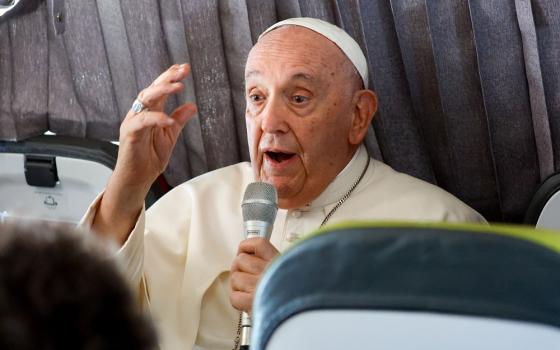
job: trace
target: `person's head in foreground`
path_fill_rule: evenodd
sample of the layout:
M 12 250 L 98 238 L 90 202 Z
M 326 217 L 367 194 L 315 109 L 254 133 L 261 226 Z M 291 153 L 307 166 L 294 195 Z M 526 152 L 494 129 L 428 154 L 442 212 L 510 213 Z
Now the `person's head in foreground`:
M 368 73 L 366 60 L 358 44 L 342 29 L 320 20 L 308 18 L 295 18 L 278 23 L 263 33 L 249 54 L 245 71 L 246 93 L 246 119 L 253 167 L 257 180 L 271 183 L 278 190 L 280 208 L 294 208 L 303 206 L 317 197 L 349 162 L 364 138 L 377 107 L 376 95 L 367 88 Z
M 103 256 L 101 247 L 90 236 L 87 240 L 82 232 L 76 232 L 60 226 L 0 224 L 0 348 L 13 350 L 38 349 L 156 349 L 156 337 L 152 327 L 139 311 L 127 286 L 111 260 Z

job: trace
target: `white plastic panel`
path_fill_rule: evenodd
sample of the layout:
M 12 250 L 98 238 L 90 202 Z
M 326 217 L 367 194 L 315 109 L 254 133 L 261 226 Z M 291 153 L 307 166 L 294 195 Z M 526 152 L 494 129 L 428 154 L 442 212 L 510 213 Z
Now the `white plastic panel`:
M 328 350 L 361 350 L 365 349 L 390 350 L 497 350 L 560 349 L 560 330 L 556 328 L 537 324 L 522 322 L 476 317 L 420 312 L 341 310 L 340 310 L 322 310 L 306 312 L 296 315 L 280 325 L 271 338 L 266 350 L 311 350 L 315 349 Z
M 2 16 L 14 8 L 21 0 L 15 0 L 9 5 L 0 5 L 0 17 Z
M 539 227 L 553 229 L 560 229 L 560 192 L 557 192 L 549 199 L 543 208 L 539 217 L 537 221 L 536 227 Z
M 0 153 L 0 221 L 6 221 L 16 219 L 37 219 L 60 222 L 77 223 L 93 200 L 105 186 L 112 170 L 104 165 L 95 162 L 64 157 L 56 157 L 57 168 L 60 181 L 55 187 L 51 188 L 28 186 L 25 180 L 24 165 L 24 155 L 20 154 Z

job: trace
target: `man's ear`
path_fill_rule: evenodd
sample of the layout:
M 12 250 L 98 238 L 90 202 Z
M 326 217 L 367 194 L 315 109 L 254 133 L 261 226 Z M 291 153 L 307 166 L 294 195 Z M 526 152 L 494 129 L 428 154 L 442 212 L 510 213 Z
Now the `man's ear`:
M 355 105 L 352 122 L 349 134 L 349 140 L 350 144 L 356 145 L 360 144 L 365 137 L 369 126 L 377 109 L 377 96 L 373 91 L 367 89 L 363 90 L 360 90 L 356 92 L 354 97 Z

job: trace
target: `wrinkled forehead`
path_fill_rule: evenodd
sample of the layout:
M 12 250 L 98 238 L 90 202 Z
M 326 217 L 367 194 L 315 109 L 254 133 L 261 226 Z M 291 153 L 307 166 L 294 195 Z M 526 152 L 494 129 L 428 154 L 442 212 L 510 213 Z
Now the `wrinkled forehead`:
M 306 28 L 287 25 L 274 30 L 261 37 L 249 53 L 245 71 L 245 78 L 248 79 L 256 73 L 263 73 L 274 67 L 282 67 L 287 70 L 301 71 L 299 75 L 306 75 L 317 76 L 336 71 L 353 70 L 352 64 L 338 46 L 320 34 Z

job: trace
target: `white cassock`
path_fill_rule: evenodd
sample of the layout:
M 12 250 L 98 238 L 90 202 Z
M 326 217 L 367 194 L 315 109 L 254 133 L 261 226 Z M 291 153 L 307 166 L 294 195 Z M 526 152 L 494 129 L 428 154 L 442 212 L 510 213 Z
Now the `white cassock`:
M 133 285 L 140 287 L 143 305 L 149 309 L 159 333 L 161 348 L 166 350 L 187 349 L 229 350 L 233 348 L 239 314 L 229 303 L 229 270 L 239 244 L 244 238 L 240 206 L 246 186 L 255 180 L 249 163 L 240 163 L 207 173 L 176 187 L 157 202 L 146 212 L 142 212 L 130 236 L 119 252 L 118 257 L 124 266 L 126 276 Z M 484 222 L 484 218 L 452 195 L 437 187 L 394 170 L 381 162 L 371 159 L 365 175 L 347 201 L 343 203 L 330 219 L 329 224 L 344 220 L 442 221 L 465 222 Z M 272 244 L 281 251 L 303 235 L 318 228 L 325 217 L 359 177 L 367 163 L 368 155 L 363 145 L 348 165 L 316 200 L 297 210 L 279 210 L 271 238 Z M 84 225 L 90 224 L 96 212 L 101 195 L 91 206 L 83 220 Z

